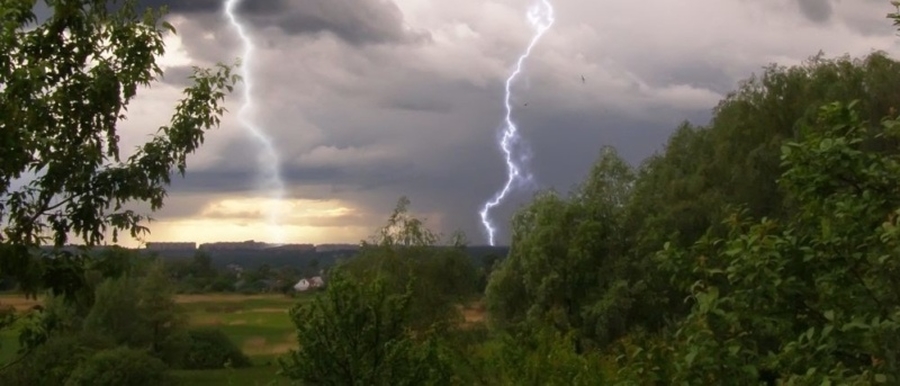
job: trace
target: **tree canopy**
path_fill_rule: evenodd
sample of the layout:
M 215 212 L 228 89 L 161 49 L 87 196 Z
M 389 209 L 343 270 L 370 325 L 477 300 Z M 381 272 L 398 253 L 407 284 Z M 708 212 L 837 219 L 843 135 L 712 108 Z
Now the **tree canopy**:
M 106 0 L 49 0 L 52 13 L 48 19 L 39 21 L 33 12 L 34 1 L 4 2 L 0 7 L 3 17 L 0 35 L 0 127 L 0 273 L 15 276 L 26 289 L 35 290 L 45 283 L 59 290 L 74 278 L 61 276 L 64 255 L 57 254 L 55 264 L 35 258 L 34 248 L 43 244 L 64 245 L 73 235 L 89 246 L 103 243 L 109 231 L 114 242 L 120 230 L 137 237 L 148 230 L 144 225 L 145 215 L 126 207 L 131 202 L 149 202 L 152 211 L 161 208 L 173 172 L 186 173 L 187 157 L 202 144 L 205 131 L 218 126 L 224 108 L 220 105 L 237 80 L 229 66 L 219 65 L 217 70 L 196 68 L 169 124 L 160 128 L 156 134 L 127 157 L 121 156 L 119 126 L 140 88 L 149 86 L 163 74 L 156 60 L 164 53 L 163 35 L 175 30 L 160 18 L 164 13 L 152 9 L 138 15 L 133 0 L 113 11 Z

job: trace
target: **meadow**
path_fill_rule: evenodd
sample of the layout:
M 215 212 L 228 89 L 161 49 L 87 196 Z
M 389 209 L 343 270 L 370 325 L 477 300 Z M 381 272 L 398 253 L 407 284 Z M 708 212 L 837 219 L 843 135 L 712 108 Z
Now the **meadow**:
M 253 367 L 246 368 L 190 371 L 177 370 L 172 372 L 187 385 L 291 385 L 290 381 L 276 374 L 279 369 L 277 358 L 295 348 L 297 344 L 293 326 L 288 315 L 289 308 L 296 303 L 313 300 L 313 295 L 302 295 L 292 298 L 281 295 L 200 294 L 196 295 L 178 295 L 175 300 L 186 311 L 190 326 L 207 326 L 219 328 L 252 359 Z M 0 364 L 13 358 L 18 347 L 16 328 L 0 331 Z M 11 305 L 21 312 L 41 303 L 39 299 L 29 299 L 17 294 L 1 294 L 0 306 Z

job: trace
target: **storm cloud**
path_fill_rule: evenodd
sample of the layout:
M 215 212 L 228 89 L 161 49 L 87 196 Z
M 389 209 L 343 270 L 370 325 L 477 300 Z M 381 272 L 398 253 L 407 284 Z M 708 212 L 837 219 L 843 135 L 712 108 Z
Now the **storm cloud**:
M 251 71 L 255 99 L 253 117 L 277 145 L 289 199 L 302 203 L 334 202 L 354 212 L 325 220 L 296 220 L 300 224 L 327 224 L 327 242 L 359 241 L 358 229 L 376 229 L 402 194 L 412 199 L 412 210 L 424 214 L 443 233 L 461 228 L 475 244 L 485 242 L 476 211 L 501 187 L 507 173 L 496 142 L 503 123 L 503 87 L 512 65 L 533 33 L 526 20 L 527 2 L 508 0 L 458 0 L 451 2 L 411 0 L 244 1 L 238 11 L 256 45 Z M 515 192 L 494 214 L 501 229 L 499 240 L 508 240 L 509 217 L 539 189 L 566 191 L 585 177 L 603 145 L 612 145 L 633 166 L 662 148 L 669 134 L 684 120 L 705 125 L 714 106 L 743 80 L 769 63 L 798 64 L 822 49 L 827 55 L 863 55 L 875 48 L 898 53 L 898 41 L 885 14 L 893 10 L 887 1 L 696 0 L 689 6 L 667 0 L 556 1 L 557 22 L 538 44 L 513 87 L 513 115 L 529 153 L 527 165 L 535 177 L 535 186 Z M 262 148 L 235 119 L 243 94 L 229 95 L 221 128 L 208 134 L 204 146 L 190 158 L 186 177 L 175 179 L 165 208 L 154 216 L 164 223 L 206 216 L 220 222 L 232 217 L 251 217 L 259 211 L 245 207 L 229 215 L 213 211 L 221 200 L 265 195 L 257 191 L 257 160 Z M 145 0 L 141 4 L 156 6 L 168 3 L 178 35 L 167 37 L 166 82 L 145 91 L 130 111 L 122 141 L 138 144 L 168 117 L 192 65 L 232 61 L 241 51 L 240 42 L 224 17 L 220 0 L 179 1 Z
M 820 23 L 828 21 L 831 18 L 833 11 L 831 0 L 796 0 L 803 15 L 811 21 Z
M 275 28 L 288 35 L 314 35 L 330 33 L 353 45 L 392 43 L 396 44 L 409 43 L 426 40 L 430 37 L 425 31 L 416 31 L 405 28 L 403 14 L 397 5 L 391 0 L 306 0 L 302 1 L 282 0 L 249 1 L 240 1 L 236 8 L 236 14 L 255 28 Z M 205 16 L 223 12 L 224 6 L 222 0 L 197 0 L 183 1 L 161 0 L 142 0 L 140 5 L 157 8 L 166 6 L 171 13 L 201 20 L 210 20 Z

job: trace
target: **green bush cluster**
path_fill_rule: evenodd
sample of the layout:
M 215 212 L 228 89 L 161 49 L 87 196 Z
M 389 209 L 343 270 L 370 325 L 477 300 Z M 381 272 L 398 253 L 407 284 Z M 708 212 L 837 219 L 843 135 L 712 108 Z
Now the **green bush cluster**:
M 228 367 L 236 368 L 252 366 L 249 359 L 221 330 L 213 328 L 194 328 L 187 331 L 187 335 L 189 342 L 187 353 L 182 363 L 182 368 L 195 370 L 206 369 L 214 369 Z

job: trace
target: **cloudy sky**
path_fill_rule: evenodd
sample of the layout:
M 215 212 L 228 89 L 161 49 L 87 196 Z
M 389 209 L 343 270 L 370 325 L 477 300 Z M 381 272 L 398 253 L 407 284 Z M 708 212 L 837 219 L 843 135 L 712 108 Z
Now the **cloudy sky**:
M 240 89 L 230 96 L 221 128 L 209 134 L 205 145 L 190 159 L 187 177 L 174 181 L 165 209 L 156 213 L 148 241 L 217 241 L 253 239 L 272 242 L 359 242 L 383 223 L 401 194 L 410 197 L 413 211 L 442 233 L 462 229 L 474 245 L 487 242 L 476 212 L 503 184 L 506 172 L 496 141 L 503 126 L 503 83 L 534 32 L 524 16 L 535 0 L 255 0 L 238 7 L 238 15 L 257 47 L 249 68 L 255 106 L 251 116 L 275 143 L 286 188 L 285 200 L 277 204 L 282 226 L 275 228 L 267 221 L 268 193 L 257 189 L 261 144 L 236 119 L 243 100 Z M 500 226 L 499 243 L 508 243 L 508 221 L 514 210 L 528 200 L 536 189 L 555 188 L 564 192 L 583 178 L 603 145 L 613 145 L 633 165 L 660 149 L 673 128 L 684 119 L 701 124 L 707 122 L 711 108 L 742 79 L 769 63 L 797 64 L 822 49 L 827 55 L 864 55 L 876 48 L 896 54 L 900 42 L 885 15 L 893 10 L 888 0 L 553 0 L 556 21 L 534 50 L 513 88 L 513 117 L 530 149 L 528 166 L 535 177 L 535 186 L 519 191 L 492 213 Z M 208 66 L 217 62 L 232 62 L 243 49 L 218 0 L 142 0 L 147 5 L 168 5 L 177 35 L 167 37 L 168 54 L 161 59 L 167 77 L 144 92 L 129 110 L 129 118 L 122 126 L 123 149 L 135 146 L 168 120 L 192 65 Z

